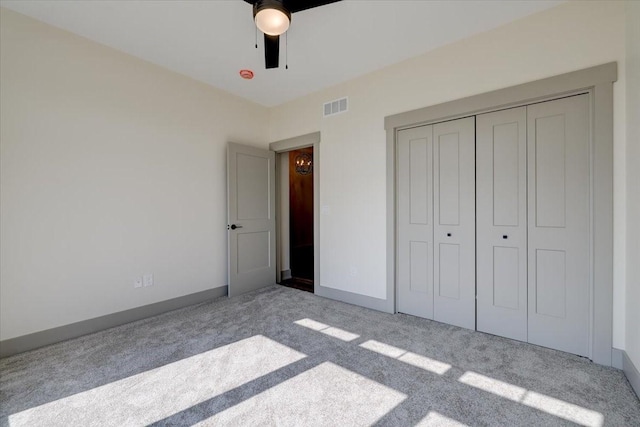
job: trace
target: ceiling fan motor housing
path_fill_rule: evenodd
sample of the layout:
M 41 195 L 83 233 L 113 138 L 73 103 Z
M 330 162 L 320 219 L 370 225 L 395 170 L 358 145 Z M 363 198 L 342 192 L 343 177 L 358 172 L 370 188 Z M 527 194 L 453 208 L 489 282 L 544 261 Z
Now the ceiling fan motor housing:
M 271 36 L 278 36 L 288 30 L 291 21 L 291 13 L 284 5 L 282 1 L 278 0 L 257 0 L 253 5 L 253 18 L 262 32 Z M 282 20 L 283 14 L 287 20 L 286 22 Z

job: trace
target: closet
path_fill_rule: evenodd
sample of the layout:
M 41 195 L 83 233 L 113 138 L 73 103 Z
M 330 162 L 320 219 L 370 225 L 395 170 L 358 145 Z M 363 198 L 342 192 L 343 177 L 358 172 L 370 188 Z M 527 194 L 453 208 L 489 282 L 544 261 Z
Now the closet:
M 586 356 L 589 351 L 590 274 L 590 118 L 589 95 L 583 94 L 397 131 L 397 311 Z

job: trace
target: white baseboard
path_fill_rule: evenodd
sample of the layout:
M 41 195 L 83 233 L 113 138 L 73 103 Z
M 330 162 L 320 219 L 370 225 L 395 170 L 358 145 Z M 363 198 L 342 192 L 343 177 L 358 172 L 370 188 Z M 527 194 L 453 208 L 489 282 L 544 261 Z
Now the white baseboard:
M 612 348 L 612 367 L 622 370 L 623 368 L 624 350 L 621 350 L 616 348 Z
M 640 399 L 640 373 L 629 357 L 626 352 L 623 351 L 623 369 L 626 376 L 628 380 L 635 392 Z
M 344 302 L 351 304 L 356 305 L 375 310 L 390 313 L 394 313 L 393 303 L 389 301 L 341 290 L 336 289 L 316 284 L 315 289 L 315 294 L 319 296 Z
M 6 357 L 48 345 L 118 326 L 164 313 L 170 311 L 207 301 L 219 297 L 227 295 L 227 285 L 224 286 L 188 295 L 99 317 L 14 338 L 0 341 L 0 358 Z
M 286 269 L 288 270 L 283 270 L 281 273 L 281 279 L 283 280 L 287 280 L 292 278 L 292 274 L 290 269 Z

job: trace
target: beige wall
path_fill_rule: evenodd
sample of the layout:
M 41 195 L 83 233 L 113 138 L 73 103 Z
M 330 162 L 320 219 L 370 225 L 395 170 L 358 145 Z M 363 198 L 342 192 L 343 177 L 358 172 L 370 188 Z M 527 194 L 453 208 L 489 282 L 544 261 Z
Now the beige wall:
M 627 4 L 626 16 L 627 48 L 627 146 L 626 154 L 627 168 L 627 236 L 626 313 L 626 351 L 636 367 L 640 370 L 640 166 L 640 2 L 630 0 Z
M 320 204 L 329 207 L 331 214 L 321 216 L 320 230 L 320 282 L 324 286 L 378 298 L 385 298 L 386 282 L 386 265 L 385 132 L 383 126 L 385 116 L 613 61 L 620 64 L 619 79 L 614 88 L 615 104 L 615 221 L 614 346 L 624 348 L 624 258 L 625 242 L 624 199 L 625 166 L 624 155 L 625 134 L 624 105 L 625 59 L 624 2 L 570 2 L 560 6 L 465 40 L 460 41 L 420 56 L 272 109 L 270 139 L 277 140 L 322 130 L 320 189 Z M 324 102 L 344 96 L 349 96 L 349 113 L 322 119 L 322 108 Z M 357 272 L 355 278 L 349 274 L 353 267 Z
M 268 110 L 195 81 L 5 9 L 0 9 L 0 85 L 2 89 L 0 122 L 1 212 L 0 340 L 7 339 L 159 301 L 226 285 L 226 143 L 231 141 L 267 147 Z M 154 274 L 155 286 L 137 289 L 132 286 L 135 278 L 148 272 Z

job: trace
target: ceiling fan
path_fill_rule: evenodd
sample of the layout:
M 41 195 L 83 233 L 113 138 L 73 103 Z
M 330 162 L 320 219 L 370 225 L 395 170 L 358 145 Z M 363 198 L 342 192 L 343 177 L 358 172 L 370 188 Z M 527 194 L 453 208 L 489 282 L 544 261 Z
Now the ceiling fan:
M 280 35 L 285 33 L 288 29 L 291 21 L 291 14 L 301 11 L 333 3 L 341 0 L 243 0 L 246 2 L 253 5 L 253 14 L 256 25 L 264 34 L 265 56 L 265 65 L 267 69 L 279 67 L 279 41 Z

